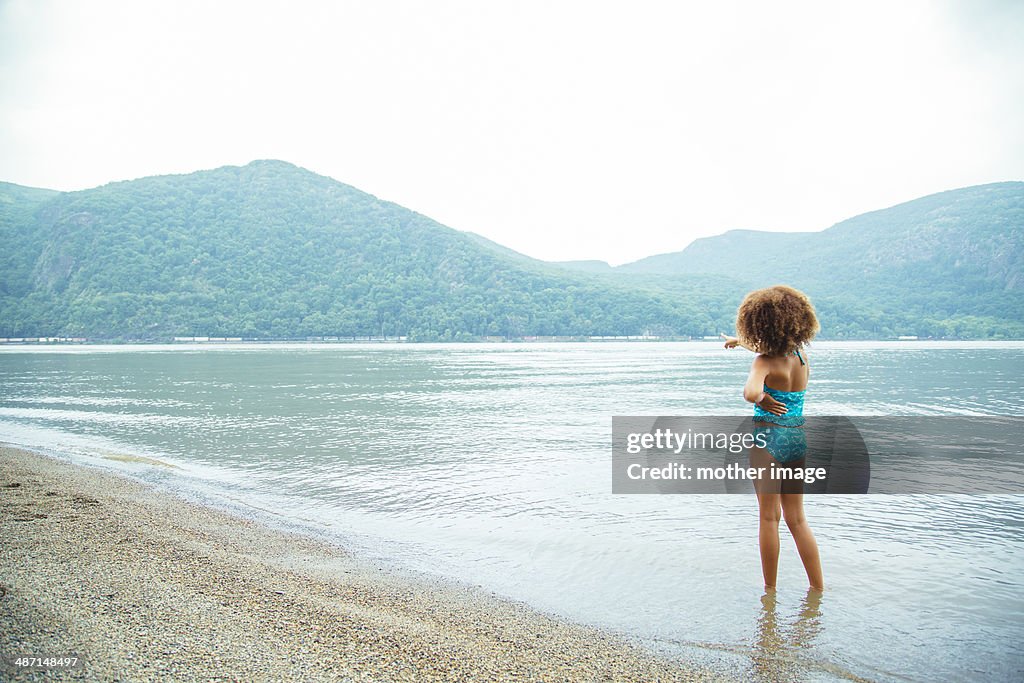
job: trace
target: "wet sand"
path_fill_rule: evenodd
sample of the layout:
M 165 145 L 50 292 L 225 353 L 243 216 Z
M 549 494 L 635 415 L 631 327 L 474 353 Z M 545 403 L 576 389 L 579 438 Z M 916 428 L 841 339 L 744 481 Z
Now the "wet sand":
M 612 634 L 558 620 L 476 589 L 381 569 L 341 548 L 308 537 L 279 531 L 153 490 L 126 477 L 12 448 L 0 449 L 0 680 L 105 680 L 500 681 L 702 681 L 716 678 L 686 664 L 658 658 Z M 13 665 L 12 656 L 55 656 L 75 653 L 85 662 L 75 670 L 41 673 Z

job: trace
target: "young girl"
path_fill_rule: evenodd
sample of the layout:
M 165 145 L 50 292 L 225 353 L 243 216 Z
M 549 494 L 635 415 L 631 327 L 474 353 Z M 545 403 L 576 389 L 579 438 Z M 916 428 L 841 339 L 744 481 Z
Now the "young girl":
M 806 445 L 803 428 L 803 404 L 809 376 L 808 360 L 805 346 L 820 329 L 813 306 L 806 295 L 790 287 L 780 285 L 750 292 L 738 308 L 735 337 L 725 336 L 725 347 L 729 349 L 741 346 L 756 353 L 743 393 L 745 399 L 754 404 L 754 433 L 766 447 L 751 448 L 751 466 L 756 467 L 803 467 Z M 766 588 L 775 588 L 779 555 L 779 520 L 784 518 L 794 539 L 811 587 L 820 590 L 824 585 L 817 543 L 804 515 L 802 487 L 770 490 L 756 486 L 760 512 L 759 542 L 763 576 Z

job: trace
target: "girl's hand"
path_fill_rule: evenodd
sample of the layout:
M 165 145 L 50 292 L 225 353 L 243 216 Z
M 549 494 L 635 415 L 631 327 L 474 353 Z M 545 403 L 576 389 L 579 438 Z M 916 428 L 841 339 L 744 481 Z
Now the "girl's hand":
M 728 336 L 724 333 L 720 333 L 720 335 L 725 341 L 724 347 L 727 349 L 735 348 L 740 345 L 738 338 Z
M 765 392 L 762 398 L 757 403 L 757 405 L 767 412 L 772 414 L 781 416 L 788 412 L 788 407 L 784 404 L 777 401 Z

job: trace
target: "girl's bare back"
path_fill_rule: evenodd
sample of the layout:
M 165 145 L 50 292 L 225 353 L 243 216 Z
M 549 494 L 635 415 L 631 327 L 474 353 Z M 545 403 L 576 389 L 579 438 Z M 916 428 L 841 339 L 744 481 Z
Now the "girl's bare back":
M 800 356 L 793 354 L 786 356 L 767 356 L 763 355 L 760 357 L 769 363 L 769 370 L 764 383 L 770 388 L 779 391 L 789 392 L 802 391 L 807 388 L 809 376 L 809 366 L 806 351 L 800 350 Z

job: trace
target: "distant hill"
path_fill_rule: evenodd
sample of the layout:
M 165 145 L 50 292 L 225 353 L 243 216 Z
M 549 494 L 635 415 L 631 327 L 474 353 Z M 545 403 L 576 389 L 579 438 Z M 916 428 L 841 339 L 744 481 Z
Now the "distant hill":
M 458 339 L 487 336 L 557 335 L 702 334 L 728 322 L 712 318 L 711 309 L 727 310 L 702 298 L 680 299 L 658 291 L 568 273 L 475 236 L 448 228 L 426 217 L 343 184 L 281 161 L 257 161 L 245 166 L 119 182 L 80 192 L 58 193 L 9 185 L 0 186 L 0 235 L 5 249 L 0 277 L 0 336 L 70 335 L 97 338 L 165 339 L 177 335 L 268 337 L 402 335 L 421 340 Z M 708 291 L 711 298 L 727 295 Z
M 577 260 L 571 261 L 552 262 L 557 266 L 570 270 L 574 270 L 580 272 L 601 273 L 605 274 L 613 272 L 614 269 L 607 262 L 598 260 Z
M 616 267 L 620 272 L 635 273 L 648 273 L 665 275 L 690 274 L 730 273 L 734 276 L 748 274 L 755 279 L 777 277 L 772 269 L 779 268 L 778 264 L 767 264 L 767 259 L 777 259 L 783 255 L 790 257 L 802 248 L 802 240 L 808 236 L 822 233 L 791 233 L 748 230 L 732 230 L 719 236 L 697 239 L 682 251 L 651 256 Z M 763 262 L 767 267 L 760 267 Z
M 784 281 L 802 288 L 829 311 L 828 333 L 834 337 L 857 336 L 865 332 L 881 337 L 899 334 L 980 338 L 1002 335 L 1020 336 L 1024 318 L 1024 182 L 1002 182 L 942 192 L 855 217 L 819 232 L 787 233 L 733 230 L 722 235 L 696 240 L 683 251 L 652 256 L 608 270 L 614 272 L 670 278 L 681 276 L 728 276 L 750 288 Z
M 1024 291 L 1024 182 L 1004 182 L 942 192 L 846 220 L 820 232 L 786 233 L 733 230 L 717 237 L 698 239 L 681 252 L 652 256 L 620 267 L 621 271 L 667 274 L 715 274 L 747 272 L 759 280 L 780 273 L 783 277 L 806 276 L 809 269 L 817 275 L 835 274 L 837 267 L 850 276 L 888 278 L 898 270 L 922 266 L 943 280 L 951 267 L 955 273 L 982 274 L 998 288 Z
M 818 233 L 733 232 L 697 241 L 681 252 L 656 256 L 615 268 L 598 261 L 545 263 L 473 234 L 453 230 L 417 213 L 283 161 L 259 161 L 243 166 L 115 183 L 84 191 L 64 193 L 0 184 L 0 336 L 84 336 L 92 338 L 162 340 L 181 335 L 272 337 L 400 335 L 419 341 L 543 335 L 708 335 L 732 328 L 736 306 L 745 290 L 784 281 L 811 293 L 820 311 L 825 338 L 885 338 L 900 335 L 977 338 L 1024 337 L 1022 234 L 1024 230 L 1024 183 L 1000 183 L 941 193 L 851 219 Z

